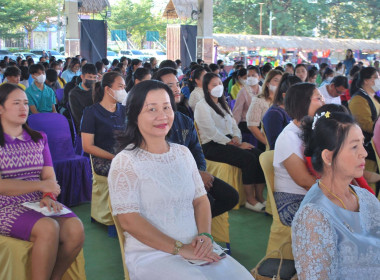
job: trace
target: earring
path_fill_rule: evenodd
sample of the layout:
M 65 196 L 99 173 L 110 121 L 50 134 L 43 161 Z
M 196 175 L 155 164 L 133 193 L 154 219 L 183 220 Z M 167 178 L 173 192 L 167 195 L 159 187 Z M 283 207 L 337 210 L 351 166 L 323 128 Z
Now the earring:
M 331 166 L 331 162 L 330 162 L 326 164 L 329 166 Z

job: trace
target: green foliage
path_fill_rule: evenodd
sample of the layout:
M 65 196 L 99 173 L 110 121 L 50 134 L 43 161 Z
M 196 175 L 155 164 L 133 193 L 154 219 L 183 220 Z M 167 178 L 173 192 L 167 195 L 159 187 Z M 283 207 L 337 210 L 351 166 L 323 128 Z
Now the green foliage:
M 214 33 L 260 34 L 260 7 L 259 3 L 264 3 L 262 7 L 262 35 L 269 35 L 269 15 L 271 10 L 275 18 L 272 22 L 272 34 L 277 35 L 300 36 L 312 36 L 314 35 L 335 38 L 355 38 L 376 39 L 380 39 L 380 0 L 351 1 L 347 0 L 317 0 L 315 4 L 308 0 L 214 0 Z
M 130 0 L 119 0 L 112 8 L 112 15 L 108 22 L 111 29 L 119 29 L 126 30 L 128 34 L 132 34 L 132 40 L 138 43 L 139 47 L 142 48 L 145 41 L 146 31 L 159 31 L 161 38 L 165 37 L 166 29 L 166 23 L 164 19 L 160 17 L 156 17 L 151 13 L 151 9 L 153 6 L 153 0 L 142 0 L 138 3 L 134 3 Z
M 0 0 L 0 37 L 5 38 L 10 37 L 14 38 L 21 35 L 20 29 L 25 28 L 28 32 L 28 40 L 30 43 L 31 35 L 31 31 L 35 29 L 40 24 L 44 22 L 48 24 L 51 23 L 51 18 L 57 16 L 59 7 L 63 2 L 63 0 L 20 0 L 16 1 L 12 0 Z

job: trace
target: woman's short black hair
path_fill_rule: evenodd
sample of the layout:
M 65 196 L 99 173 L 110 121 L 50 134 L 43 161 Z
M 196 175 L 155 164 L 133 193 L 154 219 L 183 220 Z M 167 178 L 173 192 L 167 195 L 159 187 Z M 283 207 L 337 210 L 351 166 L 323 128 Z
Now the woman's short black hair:
M 213 72 L 220 69 L 219 65 L 212 63 L 209 65 L 209 67 L 211 71 L 212 72 Z
M 132 144 L 131 150 L 141 146 L 144 140 L 142 135 L 138 127 L 138 117 L 142 110 L 148 93 L 153 90 L 163 89 L 168 93 L 170 100 L 171 105 L 174 111 L 176 105 L 175 104 L 174 96 L 170 88 L 165 84 L 159 81 L 155 80 L 146 80 L 138 84 L 129 92 L 126 107 L 126 117 L 127 121 L 126 128 L 123 133 L 122 133 L 117 136 L 118 148 L 119 152 L 124 149 L 129 145 Z
M 283 93 L 286 93 L 290 86 L 297 83 L 302 83 L 302 80 L 298 77 L 294 75 L 292 75 L 288 73 L 284 73 L 282 76 L 282 77 L 273 99 L 273 104 L 279 106 L 284 104 L 284 100 Z
M 302 137 L 305 147 L 304 153 L 306 157 L 311 157 L 311 161 L 314 169 L 319 173 L 323 173 L 323 166 L 322 151 L 326 149 L 333 152 L 332 162 L 331 162 L 333 169 L 336 162 L 336 157 L 341 149 L 351 127 L 357 123 L 344 106 L 333 104 L 326 104 L 317 110 L 315 115 L 320 117 L 314 122 L 314 118 L 308 116 L 303 119 L 301 124 L 302 132 Z
M 247 67 L 247 74 L 248 72 L 248 71 L 252 70 L 256 72 L 259 76 L 261 75 L 260 68 L 257 66 L 250 65 L 248 66 Z
M 12 84 L 8 83 L 3 83 L 5 84 L 0 85 L 0 106 L 4 106 L 5 103 L 8 98 L 8 97 L 13 91 L 18 89 L 19 90 L 23 91 L 23 89 L 17 85 Z M 27 133 L 31 136 L 32 140 L 36 143 L 41 139 L 42 139 L 42 135 L 38 132 L 34 130 L 32 130 L 25 122 L 22 126 L 22 128 L 26 130 Z M 0 120 L 0 146 L 4 148 L 5 142 L 4 133 L 3 128 Z
M 243 77 L 247 75 L 247 69 L 243 67 L 244 68 L 242 68 L 237 71 L 237 75 L 236 78 L 238 79 L 239 77 Z
M 291 118 L 300 121 L 302 120 L 302 118 L 308 115 L 308 111 L 313 93 L 316 88 L 316 84 L 309 83 L 303 82 L 305 83 L 297 83 L 293 85 L 286 91 L 285 100 L 284 105 L 285 103 L 285 110 Z

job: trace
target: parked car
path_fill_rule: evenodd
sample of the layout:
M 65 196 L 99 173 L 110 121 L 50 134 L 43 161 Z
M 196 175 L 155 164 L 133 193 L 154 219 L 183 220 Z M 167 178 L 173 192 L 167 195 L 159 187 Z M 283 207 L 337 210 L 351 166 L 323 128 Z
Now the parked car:
M 66 57 L 57 51 L 54 50 L 46 50 L 44 51 L 48 54 L 49 51 L 51 52 L 49 53 L 57 59 L 55 60 L 62 59 L 60 60 L 65 61 Z M 37 50 L 30 50 L 30 52 L 38 56 L 38 60 L 42 55 L 43 50 L 39 50 L 35 49 Z
M 107 59 L 109 60 L 110 64 L 111 64 L 114 59 L 118 59 L 119 60 L 120 58 L 118 54 L 116 52 L 112 51 L 107 51 Z
M 152 49 L 145 49 L 141 51 L 143 52 L 142 53 L 150 58 L 151 57 L 155 57 L 157 60 L 157 62 L 159 65 L 162 61 L 167 59 L 167 57 L 166 53 L 160 50 Z
M 0 60 L 3 60 L 6 55 L 7 57 L 8 55 L 9 59 L 16 61 L 17 56 L 16 56 L 12 53 L 7 50 L 0 50 Z
M 18 52 L 20 53 L 15 53 L 13 54 L 17 57 L 21 57 L 22 59 L 26 59 L 27 56 L 30 56 L 34 59 L 32 60 L 38 61 L 39 57 L 39 56 L 36 55 L 36 54 L 28 52 Z
M 139 50 L 121 50 L 119 53 L 120 56 L 125 56 L 131 59 L 139 59 L 143 61 L 144 62 L 149 61 L 150 56 L 145 55 Z

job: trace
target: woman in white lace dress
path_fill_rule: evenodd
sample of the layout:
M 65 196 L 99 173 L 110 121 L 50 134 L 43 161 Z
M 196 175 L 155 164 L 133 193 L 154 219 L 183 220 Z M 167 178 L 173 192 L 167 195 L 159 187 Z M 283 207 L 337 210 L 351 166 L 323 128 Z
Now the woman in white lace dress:
M 172 92 L 165 84 L 157 81 L 143 81 L 130 92 L 127 104 L 127 127 L 124 134 L 119 137 L 121 152 L 113 159 L 108 177 L 110 197 L 113 213 L 119 221 L 124 231 L 125 239 L 125 260 L 131 279 L 171 279 L 199 280 L 206 279 L 253 279 L 249 272 L 231 257 L 222 258 L 214 252 L 211 231 L 211 211 L 202 180 L 197 169 L 196 163 L 187 147 L 176 144 L 169 144 L 165 139 L 173 123 L 174 115 L 172 108 L 175 104 Z M 210 264 L 200 266 L 192 265 L 188 260 L 200 260 Z
M 362 188 L 350 185 L 352 180 L 363 175 L 367 153 L 363 145 L 364 139 L 361 129 L 354 121 L 351 115 L 345 113 L 325 111 L 313 119 L 306 120 L 303 124 L 303 136 L 305 144 L 305 155 L 311 156 L 314 170 L 322 174 L 321 179 L 308 191 L 292 223 L 293 254 L 299 279 L 359 279 L 374 280 L 380 278 L 380 203 L 370 192 Z

